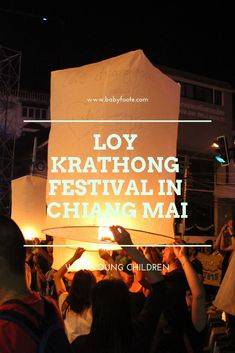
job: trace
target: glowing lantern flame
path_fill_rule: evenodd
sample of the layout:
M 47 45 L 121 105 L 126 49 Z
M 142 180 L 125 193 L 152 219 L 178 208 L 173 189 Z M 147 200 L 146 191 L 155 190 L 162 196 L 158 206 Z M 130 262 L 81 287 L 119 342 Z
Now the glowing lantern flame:
M 115 241 L 112 233 L 110 229 L 108 228 L 110 227 L 99 227 L 98 232 L 98 240 L 102 241 L 106 241 L 113 242 Z
M 38 235 L 36 229 L 35 229 L 31 227 L 24 227 L 23 229 L 22 227 L 22 232 L 26 240 L 31 240 L 36 237 L 38 237 Z

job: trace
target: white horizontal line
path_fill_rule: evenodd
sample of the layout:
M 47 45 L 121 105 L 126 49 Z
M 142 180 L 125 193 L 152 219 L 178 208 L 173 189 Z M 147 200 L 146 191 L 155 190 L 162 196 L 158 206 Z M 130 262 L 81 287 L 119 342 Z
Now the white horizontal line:
M 113 120 L 58 120 L 55 119 L 51 120 L 23 120 L 24 123 L 117 123 L 115 122 L 122 123 L 210 123 L 213 121 L 211 120 L 181 120 L 175 119 L 169 120 L 165 119 L 159 120 Z
M 122 247 L 212 247 L 212 245 L 208 245 L 202 244 L 204 245 L 194 244 L 154 244 L 156 245 L 150 244 L 152 245 L 142 244 L 124 245 L 115 244 L 113 245 L 118 245 Z M 25 244 L 24 247 L 41 247 L 39 248 L 48 247 L 59 247 L 63 248 L 72 247 L 77 248 L 79 247 L 78 244 L 65 244 L 67 245 L 61 244 L 62 245 L 57 244 L 55 245 L 51 244 L 47 245 L 48 244 L 39 245 L 35 245 Z M 107 244 L 109 248 L 112 244 L 113 243 L 108 243 L 104 244 L 95 244 L 93 245 L 98 245 L 104 247 L 105 247 Z

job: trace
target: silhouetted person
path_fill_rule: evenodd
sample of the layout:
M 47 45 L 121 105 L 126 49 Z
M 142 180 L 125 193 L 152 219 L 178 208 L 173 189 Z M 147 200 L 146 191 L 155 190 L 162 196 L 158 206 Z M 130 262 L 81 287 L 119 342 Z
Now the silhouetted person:
M 0 353 L 36 353 L 38 348 L 41 344 L 41 339 L 47 331 L 52 325 L 56 325 L 56 331 L 53 331 L 54 335 L 53 340 L 51 335 L 49 335 L 44 347 L 43 351 L 47 352 L 46 347 L 48 347 L 49 341 L 53 348 L 50 352 L 63 353 L 67 353 L 71 351 L 63 327 L 63 323 L 53 302 L 48 299 L 43 299 L 39 294 L 31 292 L 26 282 L 25 267 L 26 251 L 24 246 L 25 241 L 21 231 L 14 221 L 6 217 L 0 216 Z

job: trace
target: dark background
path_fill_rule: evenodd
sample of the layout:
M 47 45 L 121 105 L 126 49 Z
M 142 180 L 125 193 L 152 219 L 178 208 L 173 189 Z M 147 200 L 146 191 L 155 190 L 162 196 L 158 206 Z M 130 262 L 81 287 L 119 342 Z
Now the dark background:
M 82 65 L 102 60 L 131 50 L 142 49 L 151 61 L 157 65 L 163 65 L 230 82 L 235 87 L 234 22 L 234 13 L 231 2 L 207 1 L 203 2 L 165 2 L 151 1 L 136 2 L 129 1 L 95 2 L 88 1 L 45 3 L 32 3 L 27 5 L 23 2 L 15 3 L 9 0 L 5 6 L 0 5 L 0 45 L 8 47 L 22 52 L 21 88 L 40 90 L 49 90 L 50 80 L 50 71 L 58 69 Z M 43 16 L 47 16 L 47 21 L 43 21 Z

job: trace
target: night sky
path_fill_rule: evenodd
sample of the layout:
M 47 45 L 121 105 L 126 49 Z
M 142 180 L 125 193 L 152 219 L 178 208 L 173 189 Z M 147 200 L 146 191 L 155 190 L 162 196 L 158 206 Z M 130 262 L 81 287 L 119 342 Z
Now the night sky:
M 213 78 L 230 82 L 235 86 L 234 23 L 232 2 L 221 3 L 217 1 L 191 2 L 184 6 L 181 2 L 162 2 L 154 1 L 155 6 L 147 0 L 141 3 L 124 1 L 104 3 L 100 1 L 95 3 L 84 1 L 76 1 L 77 9 L 72 2 L 57 3 L 55 8 L 51 8 L 47 5 L 31 3 L 28 7 L 24 6 L 24 2 L 15 3 L 9 0 L 0 10 L 0 45 L 8 47 L 22 52 L 22 62 L 21 87 L 38 90 L 48 90 L 50 82 L 50 71 L 65 68 L 78 66 L 98 61 L 133 50 L 142 49 L 150 60 L 157 65 L 163 65 L 207 76 Z M 43 21 L 43 16 L 47 16 L 48 21 Z

